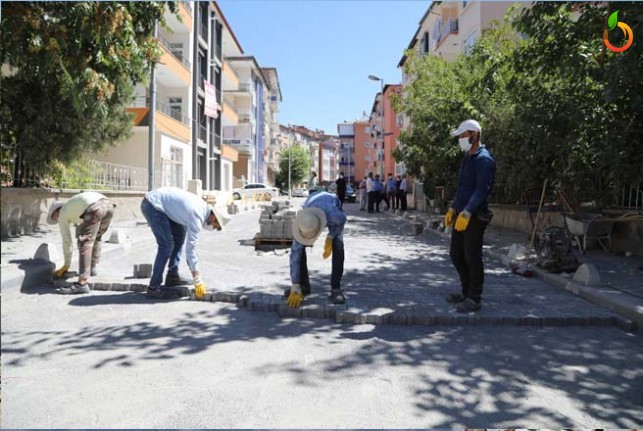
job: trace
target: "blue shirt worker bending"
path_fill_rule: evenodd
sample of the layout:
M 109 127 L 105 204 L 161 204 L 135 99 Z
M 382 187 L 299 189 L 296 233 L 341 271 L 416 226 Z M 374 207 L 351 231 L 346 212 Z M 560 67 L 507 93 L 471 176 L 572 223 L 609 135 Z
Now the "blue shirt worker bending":
M 322 257 L 326 259 L 332 255 L 331 291 L 330 298 L 334 304 L 344 304 L 346 300 L 341 287 L 341 279 L 343 275 L 344 259 L 343 231 L 347 218 L 341 207 L 341 201 L 333 194 L 321 190 L 310 195 L 295 218 L 293 225 L 293 240 L 290 257 L 290 266 L 291 288 L 287 290 L 285 295 L 288 306 L 294 309 L 302 305 L 304 295 L 310 294 L 310 286 L 305 247 L 311 247 L 319 236 L 324 228 L 328 227 L 329 232 L 326 238 Z
M 481 142 L 481 127 L 476 120 L 466 120 L 450 135 L 459 137 L 459 146 L 465 154 L 461 164 L 458 185 L 453 207 L 449 208 L 445 217 L 445 226 L 454 226 L 450 248 L 450 258 L 458 273 L 462 285 L 461 293 L 452 293 L 447 296 L 447 301 L 456 305 L 456 311 L 464 313 L 480 310 L 483 289 L 484 273 L 482 258 L 482 251 L 484 231 L 491 220 L 492 215 L 488 207 L 488 197 L 492 192 L 495 180 L 496 166 L 495 159 Z
M 195 293 L 199 299 L 206 294 L 206 287 L 200 276 L 196 249 L 202 229 L 221 231 L 230 220 L 215 208 L 210 206 L 200 197 L 187 191 L 173 187 L 161 187 L 148 192 L 141 204 L 141 211 L 150 226 L 155 237 L 158 247 L 156 258 L 153 267 L 152 276 L 147 291 L 148 297 L 162 299 L 170 299 L 178 294 L 170 287 L 194 283 Z M 187 237 L 186 255 L 187 261 L 193 279 L 186 279 L 180 276 L 178 271 L 181 255 Z M 164 288 L 161 285 L 166 264 L 168 269 Z

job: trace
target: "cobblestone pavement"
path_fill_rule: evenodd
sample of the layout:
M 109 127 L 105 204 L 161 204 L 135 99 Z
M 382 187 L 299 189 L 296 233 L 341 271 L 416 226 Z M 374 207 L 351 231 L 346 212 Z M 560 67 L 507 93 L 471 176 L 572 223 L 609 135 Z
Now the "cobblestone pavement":
M 258 230 L 258 210 L 236 215 L 225 233 L 204 233 L 198 248 L 202 273 L 210 292 L 206 300 L 232 302 L 251 311 L 278 312 L 281 316 L 331 318 L 340 323 L 366 323 L 456 325 L 525 325 L 529 326 L 616 325 L 627 327 L 628 322 L 612 312 L 590 303 L 571 293 L 537 279 L 517 276 L 495 259 L 486 258 L 485 267 L 486 276 L 482 311 L 461 315 L 443 300 L 447 293 L 460 291 L 457 275 L 448 257 L 448 239 L 429 233 L 412 235 L 408 220 L 385 213 L 368 214 L 360 211 L 357 204 L 345 204 L 348 217 L 345 234 L 346 263 L 343 284 L 347 298 L 346 306 L 331 305 L 326 298 L 329 290 L 330 261 L 321 259 L 324 234 L 309 253 L 309 263 L 313 293 L 307 298 L 302 309 L 293 310 L 285 307 L 281 294 L 289 286 L 288 249 L 265 252 L 255 251 L 252 239 Z M 133 264 L 152 263 L 157 247 L 149 228 L 133 224 L 123 227 L 133 244 L 128 250 L 116 253 L 99 267 L 100 275 L 93 280 L 95 290 L 143 290 L 147 280 L 132 279 Z M 55 230 L 44 236 L 57 246 Z M 187 274 L 188 268 L 183 261 L 181 271 Z M 35 249 L 37 240 L 31 239 L 31 250 Z M 302 200 L 295 200 L 294 205 L 300 205 Z

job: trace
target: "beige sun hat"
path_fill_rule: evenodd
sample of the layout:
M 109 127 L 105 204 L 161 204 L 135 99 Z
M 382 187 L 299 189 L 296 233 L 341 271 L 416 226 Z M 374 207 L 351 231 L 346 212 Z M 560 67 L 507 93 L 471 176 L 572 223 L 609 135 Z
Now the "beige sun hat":
M 225 231 L 225 225 L 229 223 L 231 220 L 231 218 L 227 216 L 222 212 L 218 209 L 216 207 L 210 206 L 211 211 L 212 211 L 217 219 L 222 231 Z
M 64 202 L 57 201 L 52 204 L 50 208 L 48 213 L 46 223 L 52 225 L 57 224 L 58 222 L 52 218 L 53 213 L 57 210 L 64 206 Z
M 292 231 L 294 239 L 301 244 L 307 246 L 312 246 L 323 230 L 326 226 L 326 217 L 324 211 L 315 207 L 309 207 L 301 210 L 295 218 L 293 225 Z

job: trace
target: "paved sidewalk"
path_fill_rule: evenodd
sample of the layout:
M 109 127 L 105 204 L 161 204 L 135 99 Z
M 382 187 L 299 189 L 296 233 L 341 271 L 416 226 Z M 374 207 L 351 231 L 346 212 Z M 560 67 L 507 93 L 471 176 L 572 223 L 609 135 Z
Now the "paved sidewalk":
M 618 326 L 633 330 L 633 322 L 611 311 L 588 302 L 576 295 L 535 278 L 526 278 L 513 274 L 508 267 L 493 259 L 487 259 L 485 288 L 482 311 L 461 315 L 443 300 L 447 293 L 459 291 L 457 275 L 449 260 L 447 238 L 429 233 L 412 236 L 409 220 L 384 213 L 372 214 L 360 212 L 357 204 L 345 204 L 348 217 L 345 236 L 346 259 L 343 284 L 348 300 L 345 306 L 330 305 L 326 297 L 329 291 L 330 261 L 321 259 L 324 234 L 308 253 L 313 291 L 302 308 L 293 310 L 286 307 L 281 296 L 284 289 L 289 286 L 288 251 L 256 252 L 251 239 L 259 229 L 259 210 L 236 215 L 224 234 L 205 232 L 198 247 L 202 275 L 209 289 L 206 300 L 230 302 L 250 311 L 275 312 L 283 316 L 330 318 L 339 323 L 414 324 L 445 325 L 569 326 L 573 325 Z M 156 252 L 153 236 L 147 226 L 123 226 L 129 236 L 136 239 L 129 249 L 115 252 L 99 268 L 101 276 L 94 278 L 94 293 L 73 298 L 73 305 L 104 303 L 115 300 L 114 295 L 99 290 L 122 290 L 143 291 L 148 280 L 131 279 L 133 264 L 152 263 Z M 29 258 L 42 239 L 58 244 L 55 231 L 50 231 L 42 237 L 27 238 L 17 241 L 11 252 L 12 260 Z M 42 286 L 24 291 L 24 293 L 50 294 L 51 287 Z M 11 287 L 5 281 L 5 249 L 3 241 L 3 256 L 2 289 Z M 187 275 L 188 268 L 183 261 L 181 271 Z M 299 206 L 303 200 L 294 200 Z

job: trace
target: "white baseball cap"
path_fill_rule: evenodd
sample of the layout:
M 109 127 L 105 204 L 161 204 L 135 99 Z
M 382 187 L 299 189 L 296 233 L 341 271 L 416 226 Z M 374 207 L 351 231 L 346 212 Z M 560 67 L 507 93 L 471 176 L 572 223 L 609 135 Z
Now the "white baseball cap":
M 301 244 L 307 246 L 312 246 L 323 230 L 326 226 L 327 223 L 324 211 L 319 208 L 309 207 L 301 210 L 297 215 L 293 223 L 292 233 L 295 240 Z
M 481 132 L 481 128 L 479 124 L 476 120 L 471 119 L 464 121 L 459 125 L 457 129 L 451 132 L 451 136 L 458 136 L 467 131 Z

